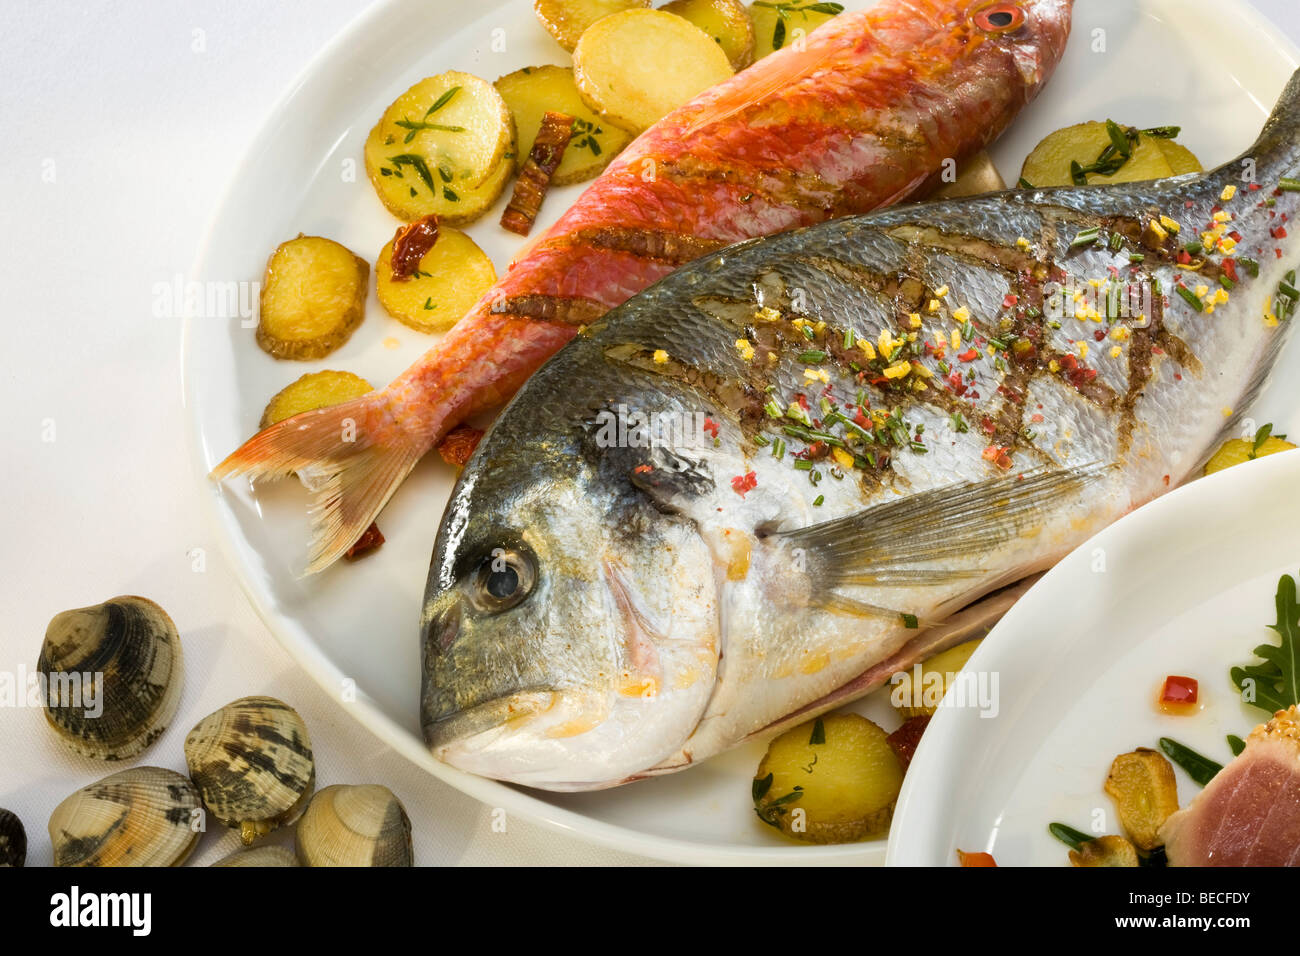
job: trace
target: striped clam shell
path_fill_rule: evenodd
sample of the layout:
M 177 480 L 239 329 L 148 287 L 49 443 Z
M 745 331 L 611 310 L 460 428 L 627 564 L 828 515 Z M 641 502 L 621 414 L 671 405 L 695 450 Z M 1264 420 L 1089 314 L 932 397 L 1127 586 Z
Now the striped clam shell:
M 222 824 L 239 830 L 245 845 L 300 816 L 315 788 L 315 769 L 310 739 L 302 718 L 284 702 L 271 697 L 248 697 L 237 700 L 202 719 L 187 736 L 184 749 L 187 766 L 207 808 Z
M 25 864 L 27 843 L 25 830 L 21 821 L 13 812 L 0 808 L 0 867 L 21 867 Z
M 188 857 L 200 836 L 201 806 L 198 793 L 189 779 L 171 770 L 145 766 L 117 772 L 72 794 L 53 811 L 48 826 L 56 866 L 178 866 Z
M 313 799 L 297 828 L 297 851 L 300 861 L 307 866 L 400 867 L 414 865 L 410 820 L 402 804 L 388 788 L 378 785 L 333 785 L 320 791 Z
M 269 845 L 239 850 L 210 865 L 214 867 L 296 867 L 300 865 L 293 851 L 287 847 Z
M 175 713 L 182 688 L 182 653 L 179 634 L 169 615 L 156 603 L 140 596 L 119 596 L 94 606 L 64 611 L 56 615 L 48 625 L 37 666 L 47 683 L 46 717 L 63 742 L 76 752 L 95 759 L 122 760 L 140 753 L 162 734 Z M 69 694 L 75 682 L 81 686 L 81 694 Z M 98 706 L 88 706 L 91 690 Z

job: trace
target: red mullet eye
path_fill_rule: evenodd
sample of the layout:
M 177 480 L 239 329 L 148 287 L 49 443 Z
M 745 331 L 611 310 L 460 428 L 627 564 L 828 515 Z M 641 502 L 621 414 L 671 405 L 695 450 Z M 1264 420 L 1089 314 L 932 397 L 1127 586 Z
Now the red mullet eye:
M 1013 31 L 1023 25 L 1025 18 L 1023 11 L 1016 4 L 998 4 L 979 11 L 974 18 L 976 24 L 980 29 L 990 33 L 1004 33 Z

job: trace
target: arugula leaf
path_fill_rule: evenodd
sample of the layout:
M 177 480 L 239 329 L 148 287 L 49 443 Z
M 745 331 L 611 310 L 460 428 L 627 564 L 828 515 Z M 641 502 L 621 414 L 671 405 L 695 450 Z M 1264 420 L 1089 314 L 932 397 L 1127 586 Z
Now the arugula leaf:
M 1270 715 L 1300 702 L 1300 605 L 1297 601 L 1297 586 L 1296 579 L 1284 574 L 1279 580 L 1275 600 L 1277 623 L 1269 626 L 1281 637 L 1280 645 L 1264 644 L 1255 648 L 1253 653 L 1265 663 L 1249 664 L 1232 668 L 1230 674 L 1231 681 L 1241 692 L 1243 701 L 1257 707 Z

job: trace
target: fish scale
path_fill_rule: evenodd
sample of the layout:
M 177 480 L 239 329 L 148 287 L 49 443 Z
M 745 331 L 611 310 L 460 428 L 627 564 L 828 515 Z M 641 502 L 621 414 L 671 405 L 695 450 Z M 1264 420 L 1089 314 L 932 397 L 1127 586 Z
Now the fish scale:
M 424 614 L 423 730 L 435 755 L 464 770 L 554 790 L 592 789 L 683 769 L 752 735 L 833 708 L 944 645 L 945 620 L 1056 560 L 1106 524 L 1178 483 L 1203 461 L 1264 381 L 1291 322 L 1267 316 L 1280 281 L 1300 263 L 1300 250 L 1276 225 L 1300 210 L 1300 195 L 1273 187 L 1300 166 L 1300 74 L 1296 75 L 1252 151 L 1262 189 L 1241 182 L 1241 160 L 1207 173 L 1154 183 L 1012 192 L 891 209 L 741 244 L 690 264 L 590 325 L 531 378 L 485 436 L 460 478 L 434 549 Z M 1117 277 L 1152 293 L 1146 312 L 1119 318 L 1105 297 L 1052 313 L 1057 285 L 1093 290 Z M 1199 234 L 1222 209 L 1241 238 L 1233 249 L 1179 263 L 1186 237 Z M 659 433 L 611 429 L 611 421 L 647 421 L 655 414 L 687 426 Z M 1258 272 L 1227 289 L 1219 281 L 1243 255 L 1259 261 Z M 954 356 L 950 336 L 965 320 L 964 350 Z

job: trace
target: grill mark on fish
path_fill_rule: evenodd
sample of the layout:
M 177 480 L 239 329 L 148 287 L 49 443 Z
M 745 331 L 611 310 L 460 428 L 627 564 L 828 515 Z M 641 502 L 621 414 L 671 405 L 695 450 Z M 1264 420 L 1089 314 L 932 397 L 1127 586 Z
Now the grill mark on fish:
M 491 312 L 499 314 L 506 314 L 566 325 L 587 325 L 602 316 L 609 310 L 604 304 L 580 297 L 564 297 L 545 294 L 523 294 L 500 298 L 493 302 Z
M 655 172 L 656 176 L 686 190 L 699 190 L 711 184 L 724 184 L 743 189 L 749 198 L 760 197 L 772 206 L 802 209 L 824 213 L 835 210 L 843 200 L 841 194 L 844 187 L 833 184 L 816 173 L 779 168 L 767 168 L 743 165 L 733 158 L 724 166 L 689 156 L 678 156 L 660 163 Z
M 685 233 L 634 227 L 603 226 L 595 229 L 580 230 L 565 239 L 566 245 L 583 245 L 631 254 L 637 257 L 658 260 L 677 267 L 728 245 L 725 241 L 704 238 Z
M 944 253 L 958 260 L 1012 274 L 1034 271 L 1043 267 L 1043 263 L 1016 247 L 998 243 L 991 240 L 962 233 L 949 233 L 936 226 L 911 223 L 905 223 L 885 230 L 886 234 L 898 241 Z

